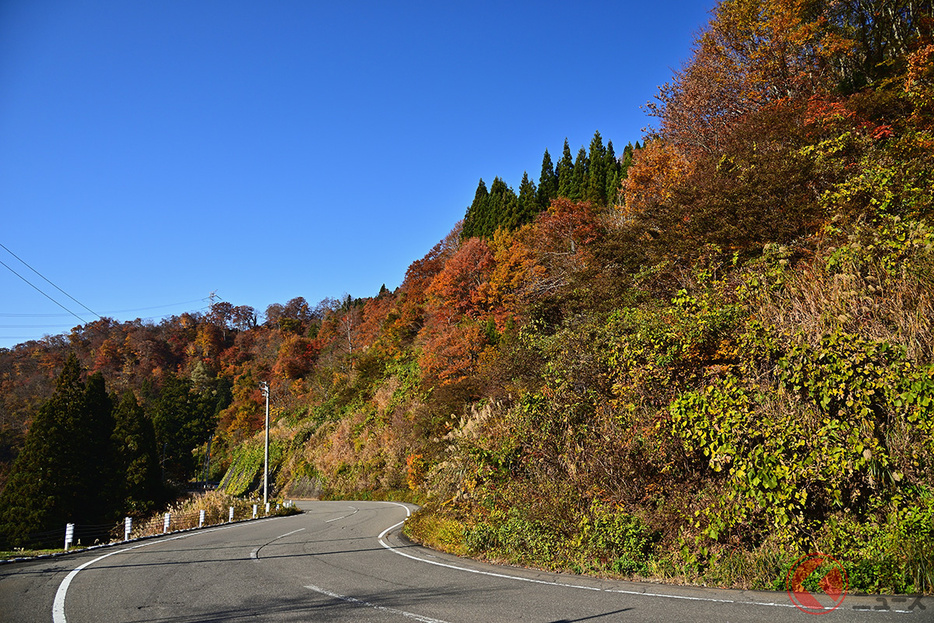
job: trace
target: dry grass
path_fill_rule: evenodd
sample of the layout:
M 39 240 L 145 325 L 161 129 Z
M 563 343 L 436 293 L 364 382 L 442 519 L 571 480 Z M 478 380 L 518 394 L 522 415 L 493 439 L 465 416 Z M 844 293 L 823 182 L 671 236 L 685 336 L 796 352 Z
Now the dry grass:
M 219 491 L 211 491 L 191 496 L 168 507 L 164 512 L 156 514 L 148 519 L 135 523 L 132 534 L 132 538 L 157 535 L 164 533 L 164 517 L 166 513 L 170 514 L 169 531 L 185 530 L 199 527 L 201 510 L 205 511 L 204 525 L 215 525 L 228 522 L 230 509 L 234 507 L 234 521 L 252 518 L 253 503 L 258 504 L 258 517 L 265 514 L 261 503 L 236 498 Z M 276 505 L 273 501 L 272 508 Z
M 862 335 L 872 340 L 885 341 L 903 346 L 909 359 L 916 362 L 929 362 L 934 352 L 934 282 L 925 271 L 901 270 L 899 274 L 891 275 L 877 264 L 847 267 L 843 271 L 832 273 L 813 264 L 787 272 L 784 287 L 779 290 L 764 292 L 758 310 L 760 319 L 787 335 L 800 335 L 816 346 L 822 337 L 836 330 Z

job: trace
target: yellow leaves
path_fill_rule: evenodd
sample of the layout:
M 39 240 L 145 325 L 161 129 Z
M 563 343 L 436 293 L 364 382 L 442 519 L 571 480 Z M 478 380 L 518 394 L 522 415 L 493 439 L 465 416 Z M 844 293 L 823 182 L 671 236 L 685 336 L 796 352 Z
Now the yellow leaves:
M 523 297 L 535 288 L 535 284 L 544 278 L 546 270 L 539 263 L 532 247 L 524 241 L 532 226 L 526 226 L 517 232 L 497 231 L 490 244 L 494 260 L 494 265 L 485 291 L 487 307 L 495 312 L 498 329 L 503 316 L 517 316 Z
M 406 456 L 406 482 L 410 490 L 416 490 L 424 483 L 427 472 L 427 463 L 421 453 L 413 453 Z
M 635 154 L 634 161 L 628 172 L 628 177 L 622 183 L 625 201 L 625 205 L 622 209 L 626 221 L 633 218 L 655 204 L 664 203 L 671 199 L 675 188 L 690 174 L 691 165 L 681 151 L 672 145 L 658 140 L 647 141 L 644 148 Z
M 920 126 L 930 129 L 934 125 L 931 121 L 934 110 L 934 44 L 930 44 L 921 48 L 909 56 L 909 66 L 904 87 L 907 94 L 915 106 L 915 110 L 912 115 L 914 121 Z

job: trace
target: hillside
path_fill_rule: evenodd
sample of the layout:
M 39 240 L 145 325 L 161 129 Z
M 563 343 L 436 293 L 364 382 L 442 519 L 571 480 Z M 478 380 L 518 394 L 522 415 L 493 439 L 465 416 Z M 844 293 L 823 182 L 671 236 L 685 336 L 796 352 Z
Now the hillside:
M 555 167 L 546 152 L 537 186 L 525 176 L 517 194 L 497 177 L 488 189 L 482 180 L 463 223 L 409 268 L 400 288 L 363 299 L 326 300 L 313 306 L 301 298 L 268 307 L 260 325 L 256 310 L 216 302 L 207 314 L 186 314 L 155 325 L 100 320 L 61 336 L 0 351 L 0 485 L 38 409 L 54 396 L 55 382 L 72 351 L 89 373 L 100 372 L 110 392 L 130 391 L 152 422 L 168 480 L 221 479 L 237 495 L 257 487 L 264 402 L 258 382 L 270 382 L 276 487 L 287 495 L 408 496 L 425 504 L 408 526 L 412 537 L 454 552 L 549 568 L 747 587 L 783 587 L 789 565 L 801 554 L 823 550 L 846 565 L 853 590 L 931 593 L 934 588 L 934 223 L 934 13 L 929 5 L 904 2 L 811 2 L 721 1 L 689 60 L 651 104 L 659 128 L 618 157 L 599 135 L 571 163 L 569 146 Z

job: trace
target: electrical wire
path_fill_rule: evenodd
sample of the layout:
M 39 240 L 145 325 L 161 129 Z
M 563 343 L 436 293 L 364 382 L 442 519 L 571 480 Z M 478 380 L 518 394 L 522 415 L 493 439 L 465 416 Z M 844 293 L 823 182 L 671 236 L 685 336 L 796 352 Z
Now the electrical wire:
M 5 250 L 40 277 L 70 299 L 98 318 L 101 318 L 101 316 L 73 297 L 52 282 L 4 245 L 0 242 L 0 247 Z
M 64 310 L 68 314 L 40 314 L 0 313 L 0 318 L 58 318 L 72 316 L 84 324 L 89 324 L 86 320 L 51 296 L 0 259 L 1 265 L 38 292 Z M 88 307 L 63 290 L 7 247 L 0 242 L 0 247 L 11 255 L 54 288 L 84 309 L 98 318 L 103 319 L 101 315 Z M 209 299 L 201 298 L 172 304 L 146 307 L 111 311 L 105 313 L 114 314 L 162 309 L 204 301 Z M 42 329 L 67 328 L 69 325 L 0 325 L 0 329 Z M 208 298 L 213 302 L 215 298 L 221 299 L 214 290 Z M 5 336 L 0 339 L 25 339 L 29 336 L 18 337 Z
M 176 307 L 180 305 L 185 305 L 197 302 L 201 302 L 206 300 L 206 298 L 202 298 L 198 299 L 171 304 L 131 309 L 117 310 L 106 312 L 109 314 L 114 314 L 131 312 L 155 310 L 156 309 L 162 309 L 170 307 Z
M 5 263 L 0 260 L 0 265 L 2 265 L 15 275 L 25 282 L 51 301 L 79 320 L 86 325 L 87 321 L 82 318 L 59 302 L 47 294 L 24 277 L 18 273 Z
M 71 326 L 66 324 L 44 325 L 10 325 L 0 324 L 0 329 L 9 329 L 13 328 L 20 329 L 28 329 L 51 328 L 66 328 Z
M 177 307 L 181 305 L 188 305 L 194 303 L 206 301 L 206 298 L 190 300 L 176 303 L 161 305 L 128 309 L 104 311 L 105 316 L 125 313 L 143 311 L 147 311 Z M 58 318 L 70 316 L 72 314 L 63 314 L 59 313 L 53 314 L 48 314 L 4 313 L 0 313 L 0 318 Z

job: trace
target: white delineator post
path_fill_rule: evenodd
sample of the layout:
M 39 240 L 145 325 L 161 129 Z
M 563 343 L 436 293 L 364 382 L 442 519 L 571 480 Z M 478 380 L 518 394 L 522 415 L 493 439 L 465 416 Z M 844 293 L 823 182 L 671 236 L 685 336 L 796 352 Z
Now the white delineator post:
M 170 523 L 171 513 L 167 512 L 164 514 L 163 533 L 167 533 L 169 530 Z
M 252 517 L 255 519 L 257 516 L 258 510 L 258 506 L 257 504 L 253 504 L 252 511 Z
M 125 517 L 124 532 L 124 541 L 128 541 L 130 537 L 132 530 L 132 517 Z
M 67 523 L 66 526 L 64 545 L 64 551 L 67 552 L 72 544 L 74 535 L 74 523 Z
M 228 521 L 231 522 L 233 521 L 234 517 L 234 507 L 232 506 L 230 507 L 229 508 L 229 517 Z

